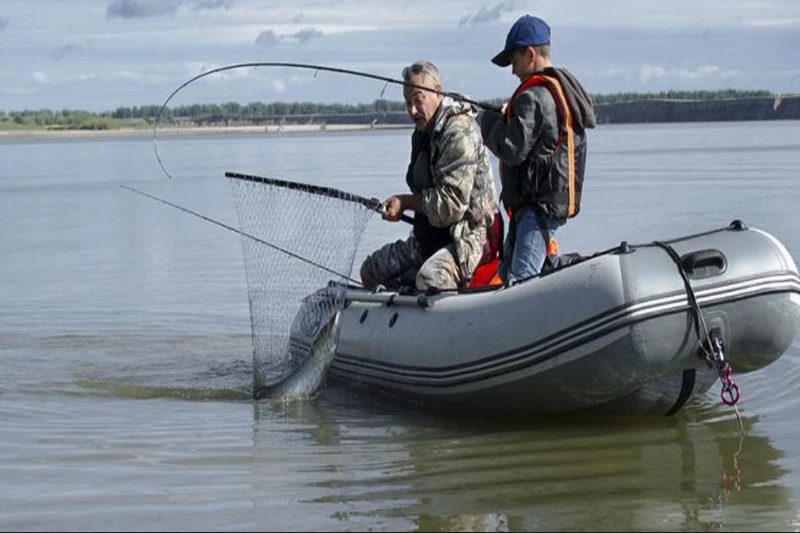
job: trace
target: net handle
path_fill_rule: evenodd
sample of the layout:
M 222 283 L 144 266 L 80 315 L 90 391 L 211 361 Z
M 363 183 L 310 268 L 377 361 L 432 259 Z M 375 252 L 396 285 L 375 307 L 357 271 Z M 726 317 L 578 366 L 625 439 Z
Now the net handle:
M 227 178 L 266 184 L 293 190 L 297 190 L 308 193 L 358 203 L 372 210 L 382 213 L 384 212 L 384 205 L 376 198 L 368 198 L 329 187 L 307 184 L 278 179 L 233 172 L 225 172 L 225 177 Z M 399 218 L 408 224 L 413 224 L 413 218 L 404 214 Z

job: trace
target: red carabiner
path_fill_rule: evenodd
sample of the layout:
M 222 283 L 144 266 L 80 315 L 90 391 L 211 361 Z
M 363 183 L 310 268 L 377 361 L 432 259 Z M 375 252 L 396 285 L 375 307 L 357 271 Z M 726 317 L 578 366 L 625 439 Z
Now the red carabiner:
M 730 382 L 724 385 L 721 391 L 721 398 L 724 403 L 729 406 L 733 406 L 737 404 L 740 398 L 740 390 L 737 384 Z

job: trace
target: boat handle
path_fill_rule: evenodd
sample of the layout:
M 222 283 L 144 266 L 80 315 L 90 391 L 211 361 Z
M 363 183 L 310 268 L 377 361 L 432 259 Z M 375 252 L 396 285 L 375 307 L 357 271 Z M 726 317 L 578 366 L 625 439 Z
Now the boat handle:
M 726 271 L 727 267 L 727 260 L 724 254 L 720 250 L 714 249 L 706 249 L 684 254 L 681 258 L 681 266 L 690 278 L 699 279 L 720 275 Z
M 394 292 L 373 293 L 369 292 L 353 291 L 347 291 L 345 294 L 345 301 L 358 302 L 380 303 L 384 304 L 388 307 L 394 306 L 403 307 L 412 307 L 427 308 L 433 306 L 433 300 L 424 294 L 416 295 L 400 295 Z

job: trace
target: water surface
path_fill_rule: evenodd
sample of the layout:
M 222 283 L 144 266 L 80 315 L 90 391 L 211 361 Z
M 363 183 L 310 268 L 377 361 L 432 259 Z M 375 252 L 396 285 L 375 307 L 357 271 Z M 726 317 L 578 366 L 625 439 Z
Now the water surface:
M 733 377 L 743 390 L 740 410 L 746 432 L 741 436 L 734 412 L 720 403 L 718 386 L 672 419 L 618 419 L 592 417 L 478 417 L 471 413 L 433 414 L 339 387 L 327 387 L 316 401 L 285 406 L 250 401 L 252 357 L 247 289 L 238 235 L 118 187 L 124 183 L 237 227 L 234 200 L 223 173 L 229 170 L 325 185 L 376 198 L 403 191 L 411 131 L 402 131 L 275 135 L 199 136 L 159 139 L 159 149 L 173 180 L 160 173 L 150 138 L 0 140 L 0 530 L 438 530 L 486 531 L 529 530 L 800 530 L 800 440 L 794 427 L 799 404 L 800 346 L 796 341 L 780 361 L 757 373 Z M 772 233 L 800 258 L 799 188 L 800 121 L 779 122 L 602 126 L 592 132 L 582 212 L 558 234 L 561 250 L 592 253 L 626 241 L 646 242 L 724 226 L 735 218 Z M 405 236 L 409 227 L 374 218 L 369 221 L 355 264 L 383 242 Z

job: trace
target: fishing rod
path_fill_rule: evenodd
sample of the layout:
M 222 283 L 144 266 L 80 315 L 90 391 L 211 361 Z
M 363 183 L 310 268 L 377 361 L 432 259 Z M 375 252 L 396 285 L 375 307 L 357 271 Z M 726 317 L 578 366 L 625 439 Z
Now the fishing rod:
M 314 70 L 316 78 L 316 71 L 321 71 L 352 75 L 404 86 L 411 87 L 444 96 L 473 105 L 485 110 L 500 113 L 501 108 L 495 105 L 479 102 L 455 92 L 441 91 L 431 88 L 392 78 L 354 70 L 312 64 L 285 62 L 249 62 L 228 65 L 209 70 L 193 77 L 182 84 L 169 95 L 160 108 L 155 118 L 153 130 L 153 139 L 156 157 L 162 170 L 169 179 L 173 178 L 164 166 L 160 157 L 156 141 L 156 133 L 158 124 L 163 111 L 174 96 L 186 86 L 203 77 L 222 72 L 239 68 L 272 67 L 284 67 Z
M 285 253 L 294 258 L 318 268 L 329 273 L 347 280 L 363 287 L 362 282 L 349 277 L 287 250 L 225 224 L 193 211 L 144 192 L 138 190 L 121 184 L 120 187 L 180 210 L 195 216 L 201 219 L 231 231 L 265 245 L 278 251 Z

